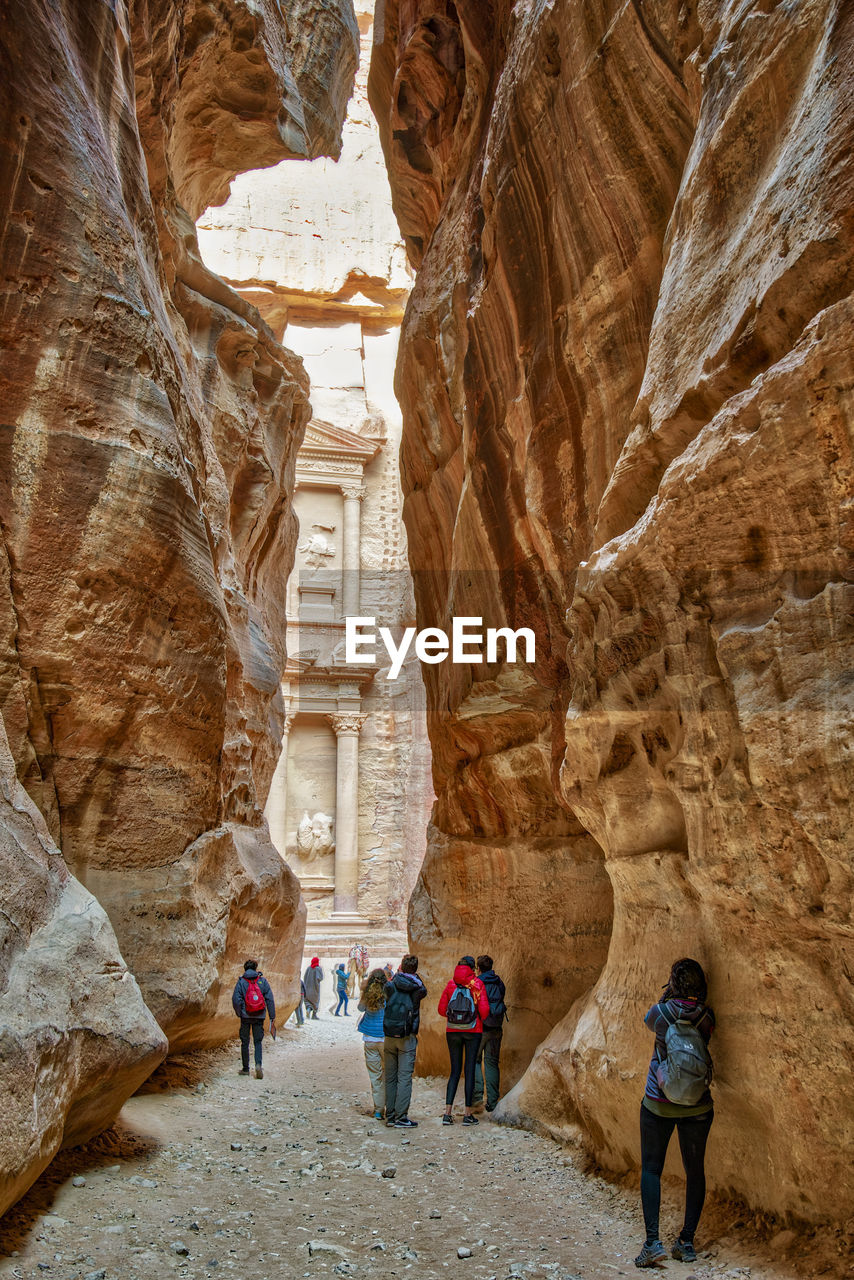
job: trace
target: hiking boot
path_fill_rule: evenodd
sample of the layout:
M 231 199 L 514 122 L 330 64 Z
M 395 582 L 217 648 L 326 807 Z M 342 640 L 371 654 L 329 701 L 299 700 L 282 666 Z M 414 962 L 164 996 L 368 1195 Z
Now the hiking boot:
M 418 1122 L 413 1121 L 407 1116 L 395 1120 L 394 1125 L 395 1128 L 399 1128 L 410 1129 L 418 1126 Z
M 478 1119 L 474 1115 L 470 1114 L 469 1115 L 465 1115 L 462 1122 L 464 1126 L 467 1125 L 478 1125 L 479 1123 Z
M 247 1076 L 250 1074 L 248 1066 L 239 1070 L 238 1074 L 242 1076 Z
M 255 1079 L 263 1079 L 263 1069 L 259 1063 L 255 1068 Z
M 671 1250 L 671 1255 L 674 1259 L 686 1262 L 696 1262 L 697 1256 L 693 1242 L 689 1241 L 683 1241 L 677 1238 Z
M 442 1123 L 445 1125 L 452 1125 L 454 1122 L 452 1115 L 447 1113 L 442 1115 Z
M 635 1266 L 639 1268 L 650 1268 L 655 1267 L 659 1264 L 667 1261 L 668 1255 L 661 1242 L 657 1240 L 651 1243 L 647 1242 L 644 1244 L 640 1253 L 634 1260 Z

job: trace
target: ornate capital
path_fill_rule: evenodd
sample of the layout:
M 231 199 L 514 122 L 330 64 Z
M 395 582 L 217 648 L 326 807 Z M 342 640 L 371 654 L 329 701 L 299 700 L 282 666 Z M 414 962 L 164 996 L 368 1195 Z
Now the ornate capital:
M 345 499 L 355 499 L 361 502 L 365 496 L 366 490 L 364 486 L 359 484 L 341 484 L 340 489 Z
M 365 714 L 355 713 L 345 713 L 341 714 L 330 714 L 326 716 L 337 737 L 342 733 L 354 733 L 359 734 L 362 726 L 367 717 Z

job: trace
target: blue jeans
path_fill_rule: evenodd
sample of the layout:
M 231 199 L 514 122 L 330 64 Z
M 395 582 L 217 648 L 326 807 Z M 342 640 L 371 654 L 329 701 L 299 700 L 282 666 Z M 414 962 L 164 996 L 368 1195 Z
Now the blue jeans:
M 344 1011 L 346 1016 L 347 1014 L 349 997 L 346 992 L 338 991 L 338 1004 L 335 1011 L 335 1016 L 338 1016 L 343 1002 L 344 1005 Z

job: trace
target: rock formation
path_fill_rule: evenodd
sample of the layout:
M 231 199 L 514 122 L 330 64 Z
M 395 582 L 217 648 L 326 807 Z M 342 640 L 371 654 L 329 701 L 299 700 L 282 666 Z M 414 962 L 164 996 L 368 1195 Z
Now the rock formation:
M 277 0 L 81 2 L 71 5 L 14 3 L 4 10 L 0 83 L 6 126 L 0 157 L 4 242 L 0 542 L 0 707 L 16 773 L 48 825 L 44 832 L 16 799 L 10 821 L 32 825 L 33 901 L 0 950 L 15 957 L 14 992 L 21 992 L 30 949 L 55 932 L 56 981 L 43 992 L 55 1039 L 43 1051 L 65 1082 L 37 1147 L 6 1149 L 12 1196 L 36 1175 L 63 1133 L 69 1142 L 102 1124 L 162 1052 L 161 1039 L 121 961 L 123 956 L 172 1046 L 212 1042 L 234 1029 L 229 1000 L 235 968 L 246 952 L 258 953 L 284 1007 L 295 1002 L 304 911 L 296 883 L 270 842 L 262 812 L 283 729 L 279 679 L 284 662 L 284 594 L 297 532 L 289 501 L 295 456 L 309 412 L 302 362 L 280 346 L 257 312 L 203 266 L 192 220 L 246 166 L 335 150 L 356 63 L 358 35 L 349 0 L 281 7 Z M 113 973 L 129 993 L 121 1011 L 103 974 Z M 25 1047 L 31 1076 L 42 1048 L 35 1031 Z M 89 893 L 106 909 L 120 950 Z M 79 1006 L 91 987 L 91 1024 Z M 14 881 L 21 891 L 29 870 L 23 861 Z M 65 976 L 82 985 L 70 996 Z
M 854 1038 L 851 911 L 850 628 L 852 321 L 851 9 L 820 0 L 800 6 L 652 3 L 455 4 L 434 0 L 416 7 L 381 2 L 371 80 L 400 226 L 418 275 L 403 327 L 396 385 L 403 407 L 405 512 L 420 624 L 446 627 L 454 614 L 536 630 L 537 662 L 428 668 L 428 712 L 438 798 L 424 871 L 411 908 L 410 933 L 435 988 L 462 950 L 490 949 L 508 983 L 511 1019 L 505 1035 L 515 1075 L 551 1027 L 503 1113 L 582 1137 L 604 1165 L 619 1171 L 638 1165 L 637 1112 L 651 1046 L 640 1021 L 678 955 L 693 954 L 708 967 L 720 1028 L 715 1045 L 718 1111 L 708 1160 L 710 1184 L 764 1209 L 820 1221 L 850 1213 L 852 1117 L 849 1074 Z M 443 1053 L 435 1020 L 423 1037 L 427 1069 L 436 1069 Z
M 3 931 L 0 937 L 0 1083 L 4 1102 L 0 1147 L 0 1214 L 13 1203 L 41 1172 L 61 1145 L 86 1141 L 115 1115 L 126 1098 L 162 1059 L 168 1047 L 165 1036 L 144 1003 L 138 986 L 122 960 L 113 930 L 102 908 L 68 871 L 37 808 L 18 781 L 3 726 L 0 719 L 0 874 L 3 886 Z
M 308 911 L 307 947 L 338 959 L 371 928 L 373 953 L 392 954 L 377 929 L 405 930 L 407 903 L 424 854 L 426 828 L 433 799 L 422 679 L 413 653 L 396 680 L 386 681 L 383 660 L 358 672 L 358 687 L 343 658 L 343 615 L 373 616 L 398 633 L 414 622 L 414 603 L 406 556 L 398 460 L 402 422 L 392 387 L 399 329 L 412 278 L 394 215 L 377 126 L 366 97 L 372 42 L 373 0 L 356 0 L 355 9 L 361 38 L 360 63 L 343 128 L 340 158 L 299 165 L 292 161 L 237 177 L 227 203 L 204 211 L 197 224 L 204 260 L 259 310 L 281 341 L 302 355 L 310 377 L 313 418 L 297 466 L 296 510 L 302 529 L 289 590 L 288 668 L 283 685 L 291 726 L 272 787 L 267 812 L 274 841 L 299 876 Z M 323 713 L 338 705 L 341 712 L 365 715 L 358 741 L 357 823 L 358 919 L 340 920 L 350 821 L 337 811 L 337 739 Z M 334 815 L 336 837 L 343 817 L 344 846 L 319 848 L 309 830 L 318 813 Z M 309 602 L 316 585 L 336 588 L 318 614 Z M 358 538 L 351 527 L 353 504 L 341 494 L 359 495 Z

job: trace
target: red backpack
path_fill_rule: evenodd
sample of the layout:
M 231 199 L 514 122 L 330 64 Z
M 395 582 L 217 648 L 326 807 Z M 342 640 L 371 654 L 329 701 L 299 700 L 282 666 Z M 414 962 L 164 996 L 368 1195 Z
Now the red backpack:
M 244 1004 L 247 1016 L 251 1018 L 264 1015 L 266 1011 L 266 1003 L 258 982 L 257 978 L 250 979 L 246 978 L 247 988 L 244 998 Z

